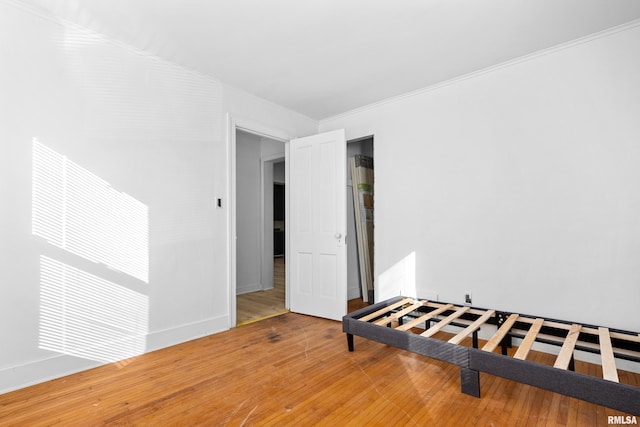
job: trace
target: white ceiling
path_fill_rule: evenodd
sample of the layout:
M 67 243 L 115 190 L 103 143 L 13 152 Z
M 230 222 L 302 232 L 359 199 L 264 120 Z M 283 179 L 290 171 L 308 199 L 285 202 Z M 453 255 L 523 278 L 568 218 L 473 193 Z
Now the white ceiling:
M 640 19 L 640 0 L 245 0 L 23 0 L 64 18 L 218 79 L 226 83 L 316 119 L 321 119 L 388 98 L 425 87 L 622 24 Z

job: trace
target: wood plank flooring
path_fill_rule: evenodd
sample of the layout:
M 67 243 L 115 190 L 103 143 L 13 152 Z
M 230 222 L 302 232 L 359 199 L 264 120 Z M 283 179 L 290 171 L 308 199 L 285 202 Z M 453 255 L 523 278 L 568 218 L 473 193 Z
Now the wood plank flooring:
M 267 290 L 238 295 L 236 298 L 236 322 L 238 326 L 286 312 L 285 303 L 285 257 L 274 258 L 274 288 Z
M 454 366 L 355 336 L 355 353 L 348 352 L 340 322 L 288 313 L 210 336 L 6 394 L 0 396 L 0 426 L 92 426 L 96 425 L 173 426 L 402 426 L 606 426 L 609 415 L 624 415 L 609 409 L 481 373 L 482 398 L 478 399 L 460 393 L 459 369 Z M 554 357 L 533 351 L 527 356 L 552 365 Z M 623 373 L 620 380 L 640 386 L 640 375 Z M 576 368 L 579 372 L 599 368 L 577 361 Z

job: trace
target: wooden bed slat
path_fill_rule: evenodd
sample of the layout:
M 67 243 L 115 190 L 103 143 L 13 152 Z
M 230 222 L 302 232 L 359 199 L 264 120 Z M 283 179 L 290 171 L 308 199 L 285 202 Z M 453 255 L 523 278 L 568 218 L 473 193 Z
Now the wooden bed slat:
M 627 341 L 640 343 L 640 334 L 634 334 L 615 332 L 610 331 L 610 337 L 613 339 L 618 339 Z M 545 320 L 542 326 L 547 327 L 551 327 L 559 329 L 570 330 L 572 324 L 557 322 L 558 321 Z M 585 333 L 594 335 L 598 336 L 599 332 L 597 328 L 583 326 L 580 331 L 581 333 Z M 533 324 L 536 320 L 533 318 L 525 317 L 521 317 L 518 321 L 520 322 Z
M 614 339 L 620 339 L 640 343 L 640 334 L 636 335 L 626 334 L 625 333 L 613 332 L 610 331 L 610 337 Z M 599 336 L 599 329 L 591 327 L 586 327 L 582 326 L 581 333 L 588 333 L 594 335 Z
M 495 314 L 495 309 L 487 311 L 480 317 L 462 331 L 448 341 L 450 343 L 454 344 L 458 344 L 467 337 L 467 336 L 475 331 L 490 318 Z
M 559 347 L 561 347 L 564 341 L 564 337 L 560 337 L 553 335 L 538 333 L 535 339 L 542 340 L 546 340 L 550 343 L 554 343 Z M 634 358 L 638 358 L 640 354 L 631 350 L 616 347 L 614 354 L 618 354 Z M 595 350 L 594 353 L 600 351 L 600 347 L 598 343 L 593 343 L 582 341 L 577 341 L 576 346 L 579 344 L 582 348 L 583 347 Z M 613 340 L 614 337 L 614 333 L 610 331 L 610 335 Z M 543 327 L 546 326 L 546 322 L 543 323 Z M 584 332 L 581 328 L 581 334 Z M 518 319 L 519 322 L 522 318 Z
M 619 339 L 633 342 L 637 342 L 640 343 L 640 334 L 636 335 L 624 334 L 625 333 L 611 332 L 610 330 L 610 337 L 614 339 Z
M 485 345 L 482 349 L 484 351 L 493 352 L 495 349 L 506 335 L 519 316 L 519 315 L 514 313 L 510 315 L 507 319 L 497 331 Z
M 388 317 L 383 318 L 373 322 L 378 325 L 385 326 L 393 321 L 398 319 L 411 312 L 427 304 L 429 301 L 423 300 L 416 302 L 410 306 L 400 311 L 395 313 Z
M 533 323 L 515 354 L 513 357 L 521 360 L 525 360 L 534 342 L 536 337 L 540 330 L 544 321 L 544 318 L 537 318 Z
M 573 324 L 570 329 L 565 339 L 562 347 L 553 366 L 557 368 L 566 370 L 570 363 L 573 355 L 573 351 L 580 333 L 582 325 L 578 324 Z
M 610 336 L 609 329 L 604 327 L 599 327 L 599 336 L 600 350 L 602 362 L 603 378 L 610 381 L 619 382 L 617 370 Z
M 448 310 L 453 307 L 453 304 L 448 304 L 441 307 L 422 316 L 421 316 L 395 328 L 396 329 L 401 331 L 405 331 L 423 322 L 424 322 L 441 313 Z
M 360 320 L 365 322 L 389 312 L 394 309 L 407 303 L 414 302 L 414 300 L 410 298 L 403 298 L 403 299 L 395 303 L 388 306 L 382 308 L 359 319 Z
M 451 322 L 465 313 L 470 310 L 470 307 L 466 306 L 460 308 L 427 330 L 420 334 L 422 336 L 429 337 L 433 335 L 439 331 Z

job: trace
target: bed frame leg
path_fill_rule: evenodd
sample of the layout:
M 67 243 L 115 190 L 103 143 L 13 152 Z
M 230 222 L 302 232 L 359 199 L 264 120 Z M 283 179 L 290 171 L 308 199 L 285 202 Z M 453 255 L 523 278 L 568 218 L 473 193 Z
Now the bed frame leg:
M 573 355 L 572 355 L 568 366 L 568 370 L 573 371 L 575 371 L 575 360 Z
M 480 398 L 480 384 L 479 371 L 461 367 L 460 369 L 461 387 L 461 392 L 465 394 L 473 396 L 473 397 Z
M 354 338 L 353 334 L 346 333 L 347 338 L 348 350 L 349 352 L 353 352 L 354 350 Z

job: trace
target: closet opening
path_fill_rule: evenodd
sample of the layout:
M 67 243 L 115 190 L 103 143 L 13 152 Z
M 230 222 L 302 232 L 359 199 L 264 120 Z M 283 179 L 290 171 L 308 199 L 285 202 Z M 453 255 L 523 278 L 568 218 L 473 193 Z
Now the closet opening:
M 373 261 L 374 255 L 374 157 L 373 135 L 348 141 L 347 142 L 347 232 L 348 240 L 347 251 L 348 297 L 350 309 L 375 302 Z

